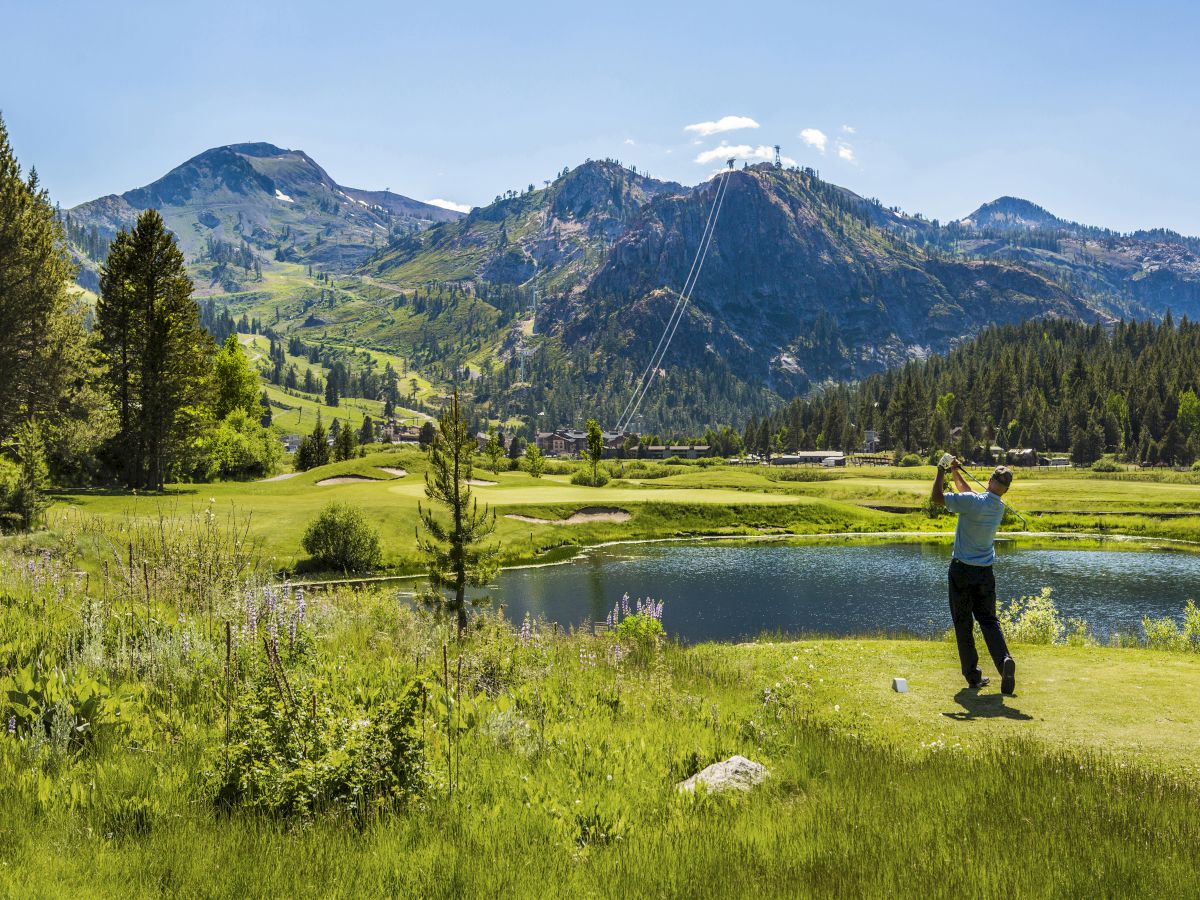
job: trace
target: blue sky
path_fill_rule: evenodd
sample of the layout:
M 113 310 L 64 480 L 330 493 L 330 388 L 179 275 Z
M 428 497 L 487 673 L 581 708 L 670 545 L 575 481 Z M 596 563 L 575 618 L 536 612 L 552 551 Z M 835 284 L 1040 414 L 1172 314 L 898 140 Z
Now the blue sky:
M 662 4 L 616 0 L 602 4 L 437 2 L 241 3 L 0 2 L 6 28 L 0 36 L 0 107 L 23 165 L 36 165 L 53 197 L 66 205 L 145 184 L 208 146 L 259 139 L 306 151 L 343 184 L 465 204 L 484 204 L 501 191 L 535 184 L 587 158 L 615 157 L 659 177 L 695 184 L 717 166 L 703 155 L 726 143 L 747 155 L 772 144 L 829 180 L 909 211 L 950 220 L 1003 193 L 1026 197 L 1067 218 L 1124 230 L 1158 225 L 1200 235 L 1200 180 L 1196 176 L 1200 127 L 1200 7 L 1186 3 L 1041 2 Z M 751 120 L 759 127 L 685 129 L 728 117 Z

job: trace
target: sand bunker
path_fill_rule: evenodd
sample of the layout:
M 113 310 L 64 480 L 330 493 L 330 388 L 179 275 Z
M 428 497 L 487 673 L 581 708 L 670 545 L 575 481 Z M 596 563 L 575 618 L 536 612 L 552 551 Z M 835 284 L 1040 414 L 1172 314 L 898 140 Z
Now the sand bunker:
M 467 480 L 467 484 L 474 486 L 493 486 L 497 484 L 497 482 L 493 481 L 472 478 Z
M 402 468 L 381 466 L 377 467 L 381 471 L 397 477 L 403 477 L 408 474 L 406 470 Z
M 259 480 L 259 483 L 275 482 L 293 478 L 300 474 L 300 472 L 288 472 L 290 473 L 285 473 Z
M 549 519 L 511 514 L 507 514 L 505 518 L 532 524 L 575 525 L 593 522 L 627 522 L 631 517 L 630 513 L 622 509 L 605 507 L 587 507 L 578 510 L 570 516 L 564 519 Z
M 360 475 L 349 474 L 349 475 L 329 477 L 315 483 L 319 486 L 326 486 L 357 483 L 372 482 L 379 483 L 384 480 Z

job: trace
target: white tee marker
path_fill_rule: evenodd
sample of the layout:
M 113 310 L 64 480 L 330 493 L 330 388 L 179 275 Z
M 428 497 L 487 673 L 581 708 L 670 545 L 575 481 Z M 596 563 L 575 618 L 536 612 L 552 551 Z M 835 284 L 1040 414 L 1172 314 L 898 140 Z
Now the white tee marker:
M 892 681 L 892 689 L 898 693 L 907 693 L 908 691 L 907 679 L 899 677 L 894 677 Z

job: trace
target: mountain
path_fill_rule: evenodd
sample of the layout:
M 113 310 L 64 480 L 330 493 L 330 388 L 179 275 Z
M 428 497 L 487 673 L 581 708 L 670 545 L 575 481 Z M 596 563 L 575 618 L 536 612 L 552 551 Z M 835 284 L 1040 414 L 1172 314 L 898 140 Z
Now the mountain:
M 911 225 L 906 218 L 848 191 L 820 181 L 811 171 L 777 169 L 765 163 L 732 172 L 712 243 L 687 312 L 675 334 L 664 367 L 681 371 L 685 380 L 723 371 L 729 379 L 778 396 L 791 397 L 828 378 L 851 379 L 953 346 L 988 325 L 1052 316 L 1091 321 L 1106 315 L 1045 278 L 1020 266 L 1000 262 L 931 256 L 892 230 Z M 650 357 L 691 266 L 717 187 L 713 181 L 695 191 L 653 198 L 614 245 L 583 291 L 572 297 L 548 297 L 539 314 L 539 328 L 560 336 L 566 346 L 583 347 L 631 372 Z
M 367 347 L 422 375 L 432 404 L 455 382 L 482 417 L 581 425 L 590 415 L 613 424 L 655 348 L 699 247 L 718 181 L 691 187 L 657 180 L 607 159 L 565 169 L 540 188 L 508 192 L 465 216 L 394 194 L 341 187 L 305 153 L 265 144 L 240 144 L 208 150 L 143 188 L 86 203 L 63 214 L 71 240 L 93 281 L 108 238 L 149 205 L 160 209 L 184 249 L 198 292 L 274 334 L 297 336 L 321 354 Z M 961 345 L 988 325 L 1050 318 L 1109 323 L 1118 318 L 1200 317 L 1200 240 L 1157 229 L 1125 234 L 1068 221 L 1027 200 L 1004 196 L 949 224 L 911 215 L 822 180 L 813 171 L 760 164 L 729 172 L 726 199 L 693 298 L 642 408 L 644 428 L 701 431 L 710 423 L 737 423 L 833 380 L 852 380 Z
M 545 291 L 569 291 L 583 285 L 601 264 L 607 251 L 647 203 L 658 196 L 687 192 L 680 184 L 654 180 L 611 161 L 590 161 L 563 173 L 543 189 L 508 193 L 486 207 L 474 209 L 467 217 L 406 237 L 372 260 L 367 268 L 375 276 L 402 283 L 477 279 L 497 284 L 520 285 Z
M 1063 229 L 1073 225 L 1053 215 L 1042 207 L 1027 200 L 1009 196 L 1005 196 L 983 205 L 968 216 L 958 221 L 959 225 L 967 229 L 984 230 L 991 229 L 1003 231 L 1021 231 L 1041 229 Z
M 1003 197 L 984 205 L 931 238 L 959 255 L 1018 264 L 1060 284 L 1069 291 L 1127 317 L 1163 316 L 1169 309 L 1177 315 L 1200 317 L 1200 238 L 1186 237 L 1162 228 L 1123 234 L 1104 228 L 1063 220 L 1032 202 L 1012 197 Z
M 369 191 L 341 186 L 303 151 L 283 149 L 268 143 L 244 143 L 213 148 L 195 156 L 148 185 L 81 204 L 63 215 L 84 271 L 85 287 L 103 258 L 107 243 L 119 229 L 130 227 L 143 209 L 158 208 L 190 262 L 212 262 L 217 270 L 231 259 L 241 262 L 257 257 L 313 264 L 334 272 L 352 269 L 395 236 L 461 218 L 462 214 L 385 191 Z M 217 271 L 215 281 L 230 290 L 237 277 Z

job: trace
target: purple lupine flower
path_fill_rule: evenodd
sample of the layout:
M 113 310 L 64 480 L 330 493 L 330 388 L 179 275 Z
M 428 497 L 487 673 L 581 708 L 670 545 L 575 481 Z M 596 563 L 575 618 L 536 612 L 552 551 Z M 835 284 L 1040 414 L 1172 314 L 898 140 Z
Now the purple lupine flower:
M 255 640 L 257 636 L 257 609 L 252 592 L 246 591 L 246 615 L 248 636 L 251 641 Z
M 190 648 L 190 636 L 189 632 L 185 631 L 181 635 L 181 650 L 183 657 L 188 655 Z
M 8 733 L 10 736 L 14 736 L 16 733 L 16 720 L 15 716 L 10 716 L 7 727 Z
M 288 626 L 289 650 L 294 650 L 296 642 L 298 623 L 298 616 L 295 611 L 289 618 Z
M 630 598 L 627 592 L 625 593 L 620 601 L 622 614 L 625 616 L 630 616 Z
M 275 592 L 270 585 L 264 587 L 265 602 L 266 608 L 265 612 L 268 635 L 271 641 L 272 645 L 277 645 L 278 631 L 278 618 L 277 614 L 278 598 Z
M 623 657 L 623 649 L 620 643 L 616 643 L 613 648 L 613 656 L 615 664 L 619 665 Z
M 296 600 L 295 604 L 297 619 L 298 623 L 304 623 L 306 612 L 306 605 L 304 589 L 301 587 L 296 589 Z
M 524 644 L 528 644 L 532 639 L 532 626 L 528 612 L 526 612 L 520 631 L 519 640 Z

